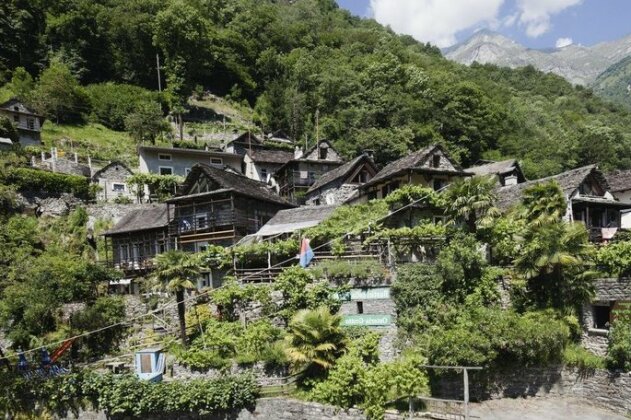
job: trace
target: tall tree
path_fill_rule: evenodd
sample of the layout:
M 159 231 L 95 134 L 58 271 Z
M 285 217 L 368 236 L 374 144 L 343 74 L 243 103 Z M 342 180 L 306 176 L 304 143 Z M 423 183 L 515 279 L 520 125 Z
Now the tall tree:
M 34 99 L 34 105 L 39 112 L 58 123 L 83 121 L 83 114 L 89 113 L 89 104 L 87 96 L 75 77 L 72 74 L 69 67 L 58 59 L 54 59 L 48 68 L 42 72 L 33 95 Z
M 469 232 L 475 234 L 480 224 L 488 223 L 490 219 L 499 215 L 499 210 L 494 206 L 497 198 L 495 191 L 497 185 L 494 177 L 490 176 L 477 176 L 463 180 L 459 180 L 450 185 L 444 195 L 444 200 L 446 207 L 446 212 L 452 215 L 456 221 L 464 222 L 467 225 Z
M 154 273 L 154 278 L 168 291 L 175 293 L 176 298 L 180 331 L 180 336 L 183 346 L 187 346 L 186 324 L 185 315 L 186 311 L 185 302 L 185 291 L 195 288 L 195 284 L 200 275 L 202 267 L 197 257 L 179 250 L 173 250 L 159 255 L 155 257 L 156 269 Z

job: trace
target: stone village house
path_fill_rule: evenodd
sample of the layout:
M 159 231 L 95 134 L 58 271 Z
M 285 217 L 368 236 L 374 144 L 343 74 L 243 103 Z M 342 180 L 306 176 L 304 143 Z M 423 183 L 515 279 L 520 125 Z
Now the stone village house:
M 325 140 L 321 140 L 303 153 L 298 148 L 295 152 L 294 157 L 283 165 L 276 171 L 275 178 L 279 188 L 279 194 L 288 200 L 293 203 L 302 203 L 307 190 L 324 174 L 344 163 L 342 158 L 329 141 Z
M 97 193 L 97 201 L 106 202 L 112 202 L 120 198 L 125 198 L 135 202 L 137 193 L 132 189 L 128 183 L 128 179 L 134 174 L 125 164 L 115 161 L 108 164 L 94 173 L 91 178 L 93 183 L 98 185 L 100 189 Z
M 515 159 L 506 160 L 497 162 L 489 161 L 480 162 L 480 165 L 467 168 L 466 171 L 471 173 L 475 176 L 486 176 L 493 175 L 496 179 L 499 186 L 505 186 L 519 184 L 527 181 L 517 160 Z
M 41 145 L 41 132 L 45 119 L 44 117 L 36 113 L 17 99 L 12 99 L 0 104 L 0 114 L 8 118 L 16 126 L 19 136 L 19 143 L 23 146 L 37 146 Z
M 373 178 L 378 171 L 374 162 L 370 156 L 366 154 L 362 154 L 351 161 L 323 174 L 307 191 L 305 195 L 306 205 L 337 204 L 342 204 L 358 194 L 358 188 Z
M 139 173 L 150 173 L 162 175 L 174 175 L 186 177 L 196 164 L 204 164 L 220 168 L 227 167 L 232 168 L 234 171 L 241 172 L 242 168 L 242 156 L 236 154 L 219 151 L 178 148 L 161 147 L 151 146 L 138 146 L 139 162 Z

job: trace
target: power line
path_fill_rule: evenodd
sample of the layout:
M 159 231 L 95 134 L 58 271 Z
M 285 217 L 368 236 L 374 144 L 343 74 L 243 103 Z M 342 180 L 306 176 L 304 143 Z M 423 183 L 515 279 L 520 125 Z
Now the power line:
M 115 327 L 128 325 L 133 322 L 162 311 L 178 304 L 178 302 L 172 302 L 144 314 L 133 317 L 125 321 L 122 321 L 90 331 L 89 331 L 54 342 L 27 350 L 23 351 L 22 354 L 27 354 L 53 346 L 59 345 L 69 340 L 74 340 L 92 335 Z M 429 193 L 417 199 L 365 225 L 369 229 L 371 225 L 379 223 L 399 212 L 429 197 Z M 242 278 L 241 282 L 270 270 L 281 266 L 297 259 L 293 256 L 272 266 L 247 275 Z M 202 296 L 206 295 L 227 286 L 223 285 L 216 288 L 201 292 L 197 295 L 186 298 L 179 302 L 186 303 L 195 300 Z M 318 246 L 312 249 L 314 252 L 340 239 L 344 239 L 354 232 L 348 232 L 344 234 Z M 277 311 L 265 316 L 266 318 L 279 313 L 281 311 Z M 449 186 L 444 186 L 435 192 L 441 192 Z M 234 244 L 227 249 L 234 248 Z

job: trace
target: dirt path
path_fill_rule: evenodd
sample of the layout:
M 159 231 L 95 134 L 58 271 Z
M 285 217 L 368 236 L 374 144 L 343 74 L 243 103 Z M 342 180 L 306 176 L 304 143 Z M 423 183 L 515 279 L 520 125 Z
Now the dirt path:
M 472 404 L 471 411 L 471 417 L 487 420 L 575 420 L 625 420 L 629 418 L 589 405 L 580 399 L 568 398 L 535 398 L 519 399 L 506 399 L 486 401 L 481 403 Z

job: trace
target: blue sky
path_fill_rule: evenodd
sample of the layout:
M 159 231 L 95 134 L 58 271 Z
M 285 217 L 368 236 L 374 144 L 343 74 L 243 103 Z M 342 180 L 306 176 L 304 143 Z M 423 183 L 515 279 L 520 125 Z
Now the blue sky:
M 339 5 L 357 15 L 367 17 L 373 17 L 383 24 L 389 24 L 396 32 L 407 33 L 424 42 L 428 41 L 443 47 L 464 40 L 477 30 L 483 28 L 493 29 L 531 48 L 546 48 L 573 43 L 589 46 L 601 42 L 620 38 L 631 33 L 631 0 L 338 0 Z

